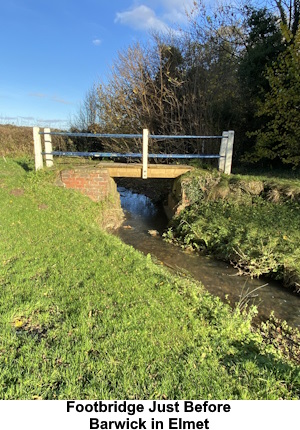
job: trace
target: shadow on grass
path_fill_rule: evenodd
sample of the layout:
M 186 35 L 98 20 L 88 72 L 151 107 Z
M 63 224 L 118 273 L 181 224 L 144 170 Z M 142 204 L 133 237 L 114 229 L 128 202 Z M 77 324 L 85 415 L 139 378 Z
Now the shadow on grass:
M 300 391 L 299 368 L 275 356 L 270 352 L 261 352 L 257 344 L 252 340 L 246 344 L 237 342 L 232 345 L 237 348 L 237 352 L 233 355 L 227 355 L 223 357 L 222 361 L 226 368 L 232 373 L 238 368 L 238 372 L 241 377 L 241 382 L 249 386 L 251 383 L 250 379 L 253 379 L 252 383 L 256 383 L 253 381 L 258 378 L 266 381 L 266 385 L 262 390 L 266 392 L 259 395 L 265 394 L 267 400 L 269 393 L 267 386 L 268 375 L 273 374 L 276 380 L 280 380 L 285 381 L 288 389 L 293 396 L 299 398 Z
M 30 172 L 34 171 L 34 160 L 23 158 L 25 159 L 20 159 L 16 160 L 16 163 L 21 167 L 27 172 Z

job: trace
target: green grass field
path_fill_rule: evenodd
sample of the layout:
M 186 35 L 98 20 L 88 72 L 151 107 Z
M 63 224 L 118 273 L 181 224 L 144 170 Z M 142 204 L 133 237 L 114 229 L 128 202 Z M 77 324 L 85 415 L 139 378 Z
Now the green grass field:
M 290 399 L 299 397 L 299 368 L 282 356 L 279 350 L 264 343 L 262 337 L 251 330 L 250 317 L 242 316 L 204 291 L 201 285 L 184 278 L 176 277 L 153 263 L 150 256 L 146 257 L 100 229 L 98 221 L 101 206 L 73 191 L 53 186 L 55 172 L 42 171 L 36 174 L 26 160 L 0 159 L 0 367 L 0 399 L 125 399 Z

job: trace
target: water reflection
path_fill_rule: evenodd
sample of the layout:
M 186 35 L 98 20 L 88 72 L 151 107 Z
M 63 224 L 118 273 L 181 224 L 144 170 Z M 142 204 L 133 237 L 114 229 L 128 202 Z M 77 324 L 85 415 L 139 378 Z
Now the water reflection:
M 240 298 L 249 292 L 267 283 L 269 284 L 255 291 L 251 296 L 250 303 L 257 305 L 259 312 L 257 320 L 266 320 L 273 309 L 276 317 L 287 321 L 290 325 L 300 328 L 300 317 L 299 296 L 294 295 L 277 283 L 237 276 L 237 272 L 233 267 L 209 257 L 188 253 L 180 248 L 164 242 L 160 236 L 152 237 L 147 231 L 152 230 L 158 230 L 161 234 L 167 225 L 167 220 L 162 208 L 155 206 L 147 197 L 130 191 L 120 187 L 121 204 L 126 216 L 126 220 L 118 232 L 119 237 L 126 243 L 146 254 L 150 253 L 165 265 L 171 269 L 185 272 L 203 283 L 206 289 L 211 293 L 218 296 L 224 301 L 229 300 L 231 304 L 238 302 Z
M 118 191 L 120 195 L 121 203 L 122 207 L 125 212 L 128 212 L 140 217 L 147 218 L 155 217 L 158 211 L 156 207 L 149 198 L 143 195 L 134 193 L 127 189 L 122 187 L 118 187 Z

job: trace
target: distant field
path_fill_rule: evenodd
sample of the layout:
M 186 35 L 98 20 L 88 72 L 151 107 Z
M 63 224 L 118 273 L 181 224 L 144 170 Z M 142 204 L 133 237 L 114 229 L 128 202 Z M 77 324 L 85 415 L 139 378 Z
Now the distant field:
M 32 127 L 22 127 L 11 125 L 0 125 L 0 156 L 8 156 L 6 155 L 15 156 L 33 156 L 34 151 L 33 148 L 33 134 Z
M 0 157 L 4 156 L 17 157 L 27 156 L 33 158 L 34 156 L 33 129 L 32 127 L 19 126 L 9 125 L 0 125 Z M 65 149 L 66 144 L 62 138 L 58 136 L 53 138 L 53 146 L 61 149 Z

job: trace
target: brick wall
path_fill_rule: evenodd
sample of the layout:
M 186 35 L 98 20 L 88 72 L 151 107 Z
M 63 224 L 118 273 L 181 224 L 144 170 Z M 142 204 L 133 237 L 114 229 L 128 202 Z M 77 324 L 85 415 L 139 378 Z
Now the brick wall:
M 105 199 L 112 192 L 114 187 L 116 186 L 114 182 L 110 177 L 107 170 L 95 167 L 79 167 L 67 170 L 60 171 L 60 179 L 64 187 L 79 190 L 82 194 L 86 195 L 94 201 L 98 202 Z

